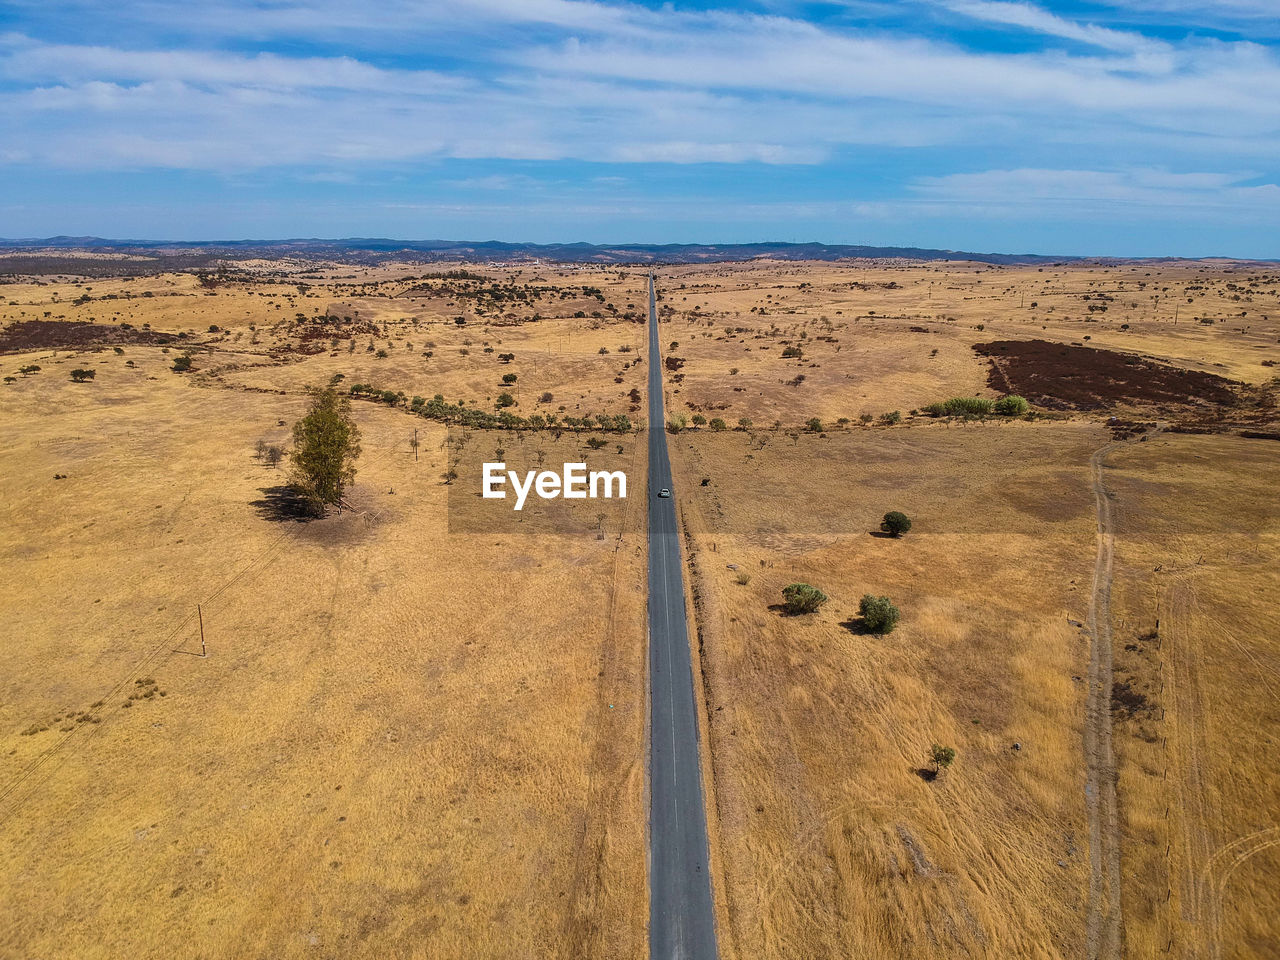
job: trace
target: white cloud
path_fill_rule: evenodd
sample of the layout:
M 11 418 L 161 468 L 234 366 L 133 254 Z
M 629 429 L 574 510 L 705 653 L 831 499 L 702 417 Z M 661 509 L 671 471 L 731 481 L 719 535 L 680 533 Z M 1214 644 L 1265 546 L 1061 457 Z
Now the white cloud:
M 1273 217 L 1280 212 L 1280 186 L 1274 183 L 1247 184 L 1254 177 L 1243 173 L 1197 172 L 1179 173 L 1157 168 L 1135 168 L 1120 170 L 1050 169 L 1024 168 L 917 178 L 911 191 L 923 200 L 936 203 L 978 204 L 990 207 L 1017 207 L 1025 209 L 1065 204 L 1080 213 L 1086 205 L 1090 209 L 1115 209 L 1133 204 L 1162 210 L 1170 215 L 1189 214 L 1229 210 L 1255 217 Z
M 945 4 L 950 10 L 972 18 L 1026 29 L 1038 33 L 1063 38 L 1106 49 L 1124 52 L 1165 52 L 1168 48 L 1164 43 L 1130 31 L 1121 31 L 1066 19 L 1033 4 L 1006 0 L 951 0 Z
M 380 34 L 384 50 L 300 55 L 215 49 L 131 49 L 115 43 L 49 43 L 16 34 L 0 36 L 0 113 L 9 143 L 1 161 L 82 167 L 169 166 L 219 170 L 294 165 L 356 167 L 445 157 L 536 160 L 580 159 L 622 163 L 821 163 L 862 146 L 1003 150 L 1024 164 L 1051 147 L 1139 164 L 1174 163 L 1186 169 L 1216 155 L 1237 166 L 1269 162 L 1280 153 L 1280 58 L 1266 45 L 1205 40 L 1155 41 L 1136 33 L 1067 20 L 1032 4 L 1005 0 L 944 0 L 964 15 L 1086 44 L 1090 49 L 997 53 L 885 30 L 826 27 L 787 17 L 721 11 L 691 12 L 585 0 L 477 0 L 451 5 L 391 0 L 373 17 L 340 0 L 264 5 L 220 1 L 180 7 L 155 0 L 119 0 L 112 10 L 122 18 L 209 31 L 209 47 L 220 38 L 284 38 Z M 438 39 L 464 29 L 500 38 L 477 53 Z M 444 67 L 430 51 L 482 59 Z

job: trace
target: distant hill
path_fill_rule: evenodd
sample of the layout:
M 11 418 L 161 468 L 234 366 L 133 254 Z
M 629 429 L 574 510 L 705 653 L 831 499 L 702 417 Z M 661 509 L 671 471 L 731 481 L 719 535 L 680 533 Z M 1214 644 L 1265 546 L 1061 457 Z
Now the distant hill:
M 431 262 L 540 259 L 559 262 L 616 264 L 629 263 L 659 263 L 668 264 L 765 259 L 828 261 L 853 258 L 870 259 L 959 260 L 998 264 L 1031 264 L 1079 261 L 1079 257 L 984 253 L 923 248 L 806 243 L 694 244 L 609 244 L 567 243 L 540 244 L 493 241 L 474 242 L 435 240 L 409 241 L 379 238 L 260 240 L 177 242 L 60 236 L 41 239 L 0 239 L 0 250 L 29 253 L 81 251 L 155 257 L 214 257 L 234 259 L 287 256 L 357 262 L 404 260 Z

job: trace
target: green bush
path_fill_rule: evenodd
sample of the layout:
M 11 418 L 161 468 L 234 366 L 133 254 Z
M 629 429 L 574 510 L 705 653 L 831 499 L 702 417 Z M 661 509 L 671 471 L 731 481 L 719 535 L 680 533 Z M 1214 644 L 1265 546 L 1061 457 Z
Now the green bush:
M 173 372 L 189 372 L 192 368 L 192 358 L 186 354 L 175 358 L 172 365 Z
M 1010 394 L 1001 398 L 994 403 L 994 412 L 999 415 L 1006 416 L 1023 416 L 1030 410 L 1030 404 L 1024 397 Z
M 995 405 L 993 401 L 987 398 L 977 397 L 954 397 L 943 402 L 931 404 L 924 408 L 924 412 L 934 417 L 949 416 L 958 416 L 965 419 L 982 418 L 990 415 L 993 411 Z
M 821 420 L 816 417 L 812 417 L 806 423 L 806 431 L 818 433 L 823 432 L 823 425 Z
M 83 382 L 93 380 L 96 375 L 96 370 L 90 369 L 84 369 L 79 368 L 71 370 L 70 374 L 71 380 L 75 382 Z
M 890 511 L 884 515 L 881 525 L 881 530 L 895 537 L 899 537 L 911 529 L 911 520 L 904 514 L 898 511 Z
M 784 608 L 788 614 L 796 615 L 815 612 L 830 599 L 821 590 L 805 583 L 794 583 L 783 588 Z
M 900 612 L 888 597 L 868 595 L 862 597 L 859 607 L 859 612 L 869 633 L 886 634 L 892 631 L 900 618 Z
M 727 424 L 725 420 L 717 417 L 710 420 L 709 425 L 711 430 L 717 432 L 727 430 Z
M 801 348 L 797 346 L 787 346 L 782 352 L 782 357 L 786 359 L 797 358 L 802 358 L 803 352 Z

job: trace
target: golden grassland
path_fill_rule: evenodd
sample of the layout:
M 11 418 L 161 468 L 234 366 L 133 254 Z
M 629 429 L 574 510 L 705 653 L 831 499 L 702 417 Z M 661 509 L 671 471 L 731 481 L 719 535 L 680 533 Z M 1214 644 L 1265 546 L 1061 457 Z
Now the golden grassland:
M 1265 361 L 1280 362 L 1280 274 L 1274 268 L 1207 264 L 1034 267 L 1003 267 L 974 264 L 874 264 L 733 265 L 674 268 L 663 273 L 664 345 L 677 344 L 670 352 L 684 359 L 683 382 L 671 384 L 672 413 L 682 410 L 723 417 L 732 426 L 745 416 L 757 427 L 800 424 L 815 416 L 826 422 L 914 409 L 956 395 L 987 394 L 987 364 L 970 349 L 974 343 L 999 339 L 1043 339 L 1137 353 L 1256 385 L 1278 375 Z M 801 358 L 785 359 L 780 354 L 788 345 L 801 348 Z
M 673 447 L 697 579 L 716 801 L 731 923 L 724 933 L 736 956 L 1074 956 L 1081 951 L 1088 850 L 1081 791 L 1082 672 L 1088 644 L 1078 627 L 1088 601 L 1094 522 L 1086 460 L 1107 434 L 1089 423 L 862 431 L 754 443 L 744 434 L 681 436 Z M 862 594 L 889 595 L 904 612 L 899 628 L 883 638 L 863 632 L 856 609 Z M 793 581 L 813 582 L 832 598 L 816 616 L 789 617 L 780 612 L 781 588 Z M 881 515 L 898 508 L 913 516 L 913 531 L 901 540 L 875 536 Z M 925 776 L 932 743 L 956 747 L 956 767 L 931 783 Z
M 0 356 L 5 506 L 0 552 L 0 844 L 0 956 L 646 956 L 644 435 L 537 432 L 458 430 L 373 402 L 354 403 L 365 446 L 350 511 L 307 523 L 290 517 L 285 474 L 253 458 L 257 440 L 286 445 L 309 385 L 359 383 L 488 410 L 509 390 L 518 415 L 626 414 L 644 420 L 643 268 L 238 262 L 220 276 L 30 277 L 0 287 L 0 320 L 80 320 L 172 336 L 170 344 L 41 348 Z M 1006 267 L 879 262 L 694 265 L 660 270 L 663 349 L 682 362 L 666 375 L 669 413 L 752 420 L 751 430 L 669 436 L 696 606 L 721 946 L 726 957 L 911 956 L 1076 957 L 1086 953 L 1091 817 L 1084 798 L 1089 596 L 1098 543 L 1090 457 L 1111 439 L 1107 414 L 1163 419 L 1156 411 L 1130 407 L 1033 422 L 948 423 L 910 414 L 947 396 L 994 395 L 974 342 L 1036 338 L 1129 351 L 1256 385 L 1273 384 L 1280 352 L 1280 275 L 1264 266 L 1223 263 Z M 1276 453 L 1274 441 L 1153 433 L 1109 450 L 1102 469 L 1117 522 L 1112 616 L 1125 956 L 1274 956 L 1280 865 L 1275 740 Z M 628 471 L 630 500 L 574 510 L 561 501 L 514 516 L 477 499 L 479 463 L 492 458 L 522 470 L 579 460 Z M 862 632 L 856 612 L 862 593 L 889 594 L 904 612 L 899 629 L 884 638 Z M 783 617 L 780 588 L 799 579 L 821 586 L 832 600 L 815 616 Z M 903 509 L 916 525 L 901 541 L 874 535 L 885 510 Z M 934 781 L 922 774 L 933 742 L 957 748 L 955 767 Z M 199 658 L 197 602 L 203 606 L 210 656 Z M 69 383 L 74 367 L 96 370 L 92 384 Z M 900 426 L 860 425 L 897 409 Z M 170 369 L 186 353 L 195 372 Z
M 546 269 L 539 273 L 467 266 L 464 273 L 487 280 L 463 281 L 417 266 L 373 271 L 359 281 L 316 282 L 311 271 L 294 271 L 267 284 L 252 272 L 240 271 L 208 288 L 193 274 L 88 279 L 73 283 L 15 283 L 4 288 L 9 306 L 0 308 L 0 320 L 62 319 L 120 324 L 186 336 L 170 346 L 170 353 L 192 352 L 195 371 L 226 386 L 293 391 L 342 373 L 348 380 L 427 397 L 437 393 L 489 409 L 501 391 L 515 394 L 517 414 L 625 413 L 634 407 L 628 391 L 644 387 L 642 365 L 636 363 L 644 343 L 645 271 Z M 499 286 L 542 289 L 543 295 L 526 303 L 477 296 L 475 289 Z M 344 322 L 317 329 L 314 324 L 319 317 L 335 317 Z M 517 384 L 503 385 L 501 375 L 515 372 Z M 600 297 L 583 295 L 583 287 L 600 291 Z M 506 364 L 498 358 L 505 352 L 516 356 Z
M 1109 480 L 1117 507 L 1116 583 L 1113 610 L 1116 631 L 1118 787 L 1124 822 L 1122 856 L 1127 944 L 1133 956 L 1169 954 L 1210 958 L 1277 956 L 1280 909 L 1280 776 L 1273 761 L 1280 722 L 1280 637 L 1276 630 L 1280 577 L 1280 472 L 1275 441 L 1167 435 L 1116 450 L 1109 458 Z
M 5 366 L 36 358 L 43 371 L 8 385 L 0 398 L 6 499 L 0 596 L 0 850 L 1 956 L 535 956 L 640 955 L 644 942 L 643 681 L 643 524 L 615 528 L 604 542 L 591 535 L 449 534 L 445 428 L 370 404 L 355 404 L 365 444 L 351 510 L 312 523 L 280 518 L 283 473 L 253 459 L 255 440 L 283 441 L 305 404 L 301 397 L 201 388 L 175 373 L 158 348 L 127 347 L 125 353 L 8 356 Z M 100 373 L 91 384 L 69 383 L 66 371 L 91 359 Z M 196 604 L 202 604 L 210 655 L 200 659 Z M 415 425 L 422 432 L 419 463 L 407 443 Z
M 720 864 L 729 915 L 724 944 L 737 956 L 1078 956 L 1087 952 L 1090 856 L 1083 747 L 1091 639 L 1085 626 L 1098 541 L 1089 457 L 1112 438 L 1101 426 L 1109 412 L 1152 419 L 1163 412 L 1131 404 L 1054 424 L 946 424 L 910 416 L 911 409 L 954 395 L 993 395 L 973 342 L 1036 338 L 1115 349 L 1274 388 L 1280 313 L 1274 270 L 1217 265 L 1033 268 L 938 265 L 867 268 L 777 264 L 688 268 L 664 285 L 664 344 L 684 362 L 668 383 L 669 411 L 754 422 L 748 433 L 683 432 L 670 438 L 697 589 Z M 1154 434 L 1112 450 L 1103 475 L 1119 522 L 1112 622 L 1123 940 L 1102 955 L 1274 956 L 1280 796 L 1266 761 L 1275 735 L 1276 649 L 1266 630 L 1275 616 L 1275 441 Z M 863 593 L 889 594 L 904 610 L 901 627 L 883 639 L 860 631 L 856 602 Z M 1215 541 L 1192 586 L 1151 587 L 1151 581 L 1207 552 L 1199 538 L 1151 536 L 1152 516 Z M 793 580 L 816 583 L 833 598 L 818 616 L 791 618 L 780 614 L 781 588 Z M 960 760 L 934 783 L 920 778 L 932 742 L 956 746 Z M 901 542 L 873 536 L 882 513 L 904 509 L 916 525 Z M 1151 688 L 1177 673 L 1181 719 Z M 893 409 L 907 417 L 902 427 L 858 424 Z M 1162 590 L 1161 638 L 1134 639 L 1151 628 Z M 828 429 L 820 435 L 794 430 L 816 415 Z M 1131 688 L 1150 698 L 1131 716 Z M 803 358 L 782 360 L 783 345 L 800 346 Z

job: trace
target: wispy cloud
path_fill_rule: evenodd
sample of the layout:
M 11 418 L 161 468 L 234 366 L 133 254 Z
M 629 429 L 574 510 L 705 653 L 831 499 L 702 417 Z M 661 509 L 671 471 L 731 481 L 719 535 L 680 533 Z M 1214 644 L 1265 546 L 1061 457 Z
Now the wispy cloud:
M 567 196 L 608 187 L 588 176 L 574 189 L 555 164 L 598 164 L 641 171 L 702 165 L 783 171 L 821 185 L 829 200 L 760 204 L 745 185 L 733 203 L 741 211 L 863 211 L 977 204 L 991 209 L 1072 199 L 1170 211 L 1186 206 L 1245 217 L 1272 206 L 1280 152 L 1280 58 L 1274 43 L 1167 27 L 1198 22 L 1197 6 L 1183 0 L 1100 0 L 1085 20 L 1051 0 L 864 0 L 826 18 L 785 0 L 759 3 L 753 12 L 576 0 L 461 0 L 454 4 L 385 0 L 375 18 L 348 0 L 213 0 L 188 6 L 153 0 L 57 3 L 10 0 L 10 33 L 0 35 L 0 165 L 49 171 L 178 170 L 221 174 L 284 169 L 294 183 L 348 185 L 375 171 L 424 172 L 457 160 L 485 163 L 483 172 L 440 179 L 440 189 L 533 195 L 552 182 Z M 1225 0 L 1213 9 L 1236 23 L 1260 23 L 1275 0 Z M 528 164 L 549 165 L 548 175 L 526 178 Z M 845 174 L 874 164 L 874 175 L 860 180 Z M 718 203 L 733 192 L 722 177 Z
M 1040 34 L 1066 39 L 1109 50 L 1125 52 L 1167 52 L 1169 48 L 1166 44 L 1131 31 L 1122 31 L 1061 17 L 1034 4 L 1005 0 L 951 0 L 945 5 L 953 11 L 975 19 L 1024 29 Z
M 1280 213 L 1280 187 L 1273 183 L 1250 184 L 1253 175 L 1210 172 L 1179 173 L 1157 168 L 1135 168 L 1109 171 L 1023 168 L 918 178 L 910 187 L 916 196 L 926 201 L 971 204 L 1003 208 L 1017 207 L 1025 213 L 1045 204 L 1069 205 L 1075 209 L 1136 205 L 1183 215 L 1193 212 L 1246 214 L 1251 218 L 1273 218 Z

